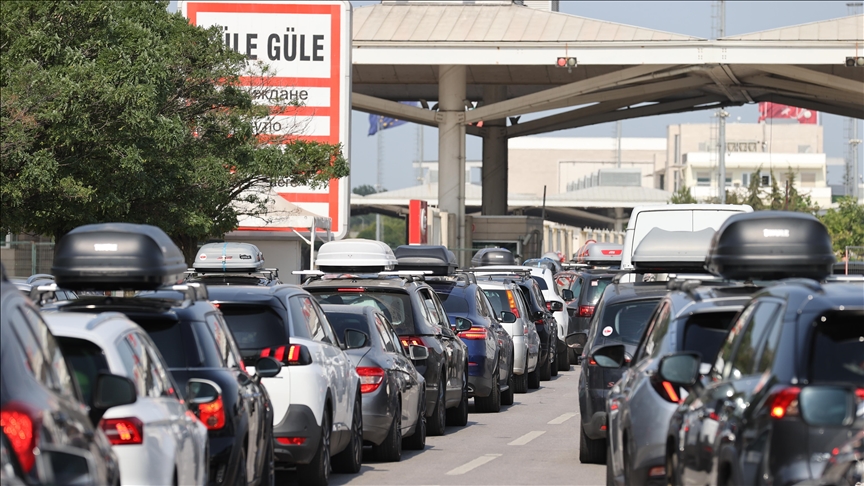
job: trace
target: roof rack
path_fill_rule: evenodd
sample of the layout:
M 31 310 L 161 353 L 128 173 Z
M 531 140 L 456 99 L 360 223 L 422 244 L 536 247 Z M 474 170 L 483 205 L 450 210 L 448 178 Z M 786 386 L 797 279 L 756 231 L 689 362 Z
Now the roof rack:
M 433 281 L 446 282 L 448 281 L 463 282 L 467 284 L 477 284 L 477 279 L 475 274 L 465 270 L 458 270 L 453 273 L 449 275 L 445 275 L 433 276 L 427 277 L 427 280 Z
M 820 292 L 824 290 L 821 284 L 817 281 L 812 279 L 804 278 L 789 278 L 785 279 L 781 279 L 778 283 L 795 284 L 801 285 L 806 287 L 814 291 L 818 291 Z
M 474 267 L 462 270 L 464 271 L 478 274 L 501 274 L 530 275 L 534 267 L 508 266 L 490 266 L 488 267 Z
M 187 283 L 163 287 L 156 290 L 170 290 L 179 292 L 183 294 L 185 299 L 191 302 L 202 301 L 206 301 L 209 297 L 206 286 L 199 283 L 189 282 L 191 283 Z
M 35 281 L 40 280 L 55 280 L 54 276 L 50 274 L 34 274 L 27 278 L 26 283 L 27 284 L 31 284 Z
M 214 276 L 223 276 L 227 275 L 232 276 L 245 276 L 257 274 L 260 274 L 271 280 L 274 280 L 278 278 L 278 268 L 268 268 L 244 270 L 240 269 L 225 271 L 219 271 L 197 270 L 193 268 L 189 268 L 183 274 L 191 277 Z
M 56 283 L 52 283 L 47 285 L 42 285 L 31 288 L 29 295 L 30 298 L 33 303 L 40 307 L 46 304 L 57 300 L 56 294 L 58 287 Z
M 409 281 L 424 281 L 427 275 L 430 275 L 434 272 L 427 270 L 397 270 L 395 271 L 386 271 L 378 272 L 378 277 L 399 277 Z

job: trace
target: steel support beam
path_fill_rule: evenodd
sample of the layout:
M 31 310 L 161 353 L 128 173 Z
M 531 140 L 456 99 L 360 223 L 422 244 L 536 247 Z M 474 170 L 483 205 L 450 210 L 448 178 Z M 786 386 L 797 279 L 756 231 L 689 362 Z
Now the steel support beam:
M 855 95 L 861 96 L 864 91 L 864 83 L 849 79 L 796 66 L 763 64 L 759 64 L 758 69 L 765 72 L 823 86 L 834 89 L 846 91 Z
M 421 108 L 370 96 L 355 92 L 351 94 L 352 109 L 374 114 L 386 116 L 414 123 L 430 126 L 437 127 L 436 114 L 435 112 Z
M 464 157 L 465 137 L 465 115 L 466 67 L 457 65 L 441 65 L 439 69 L 439 110 L 436 115 L 439 131 L 438 157 L 439 163 L 438 192 L 438 207 L 454 216 L 456 223 L 446 245 L 453 250 L 461 248 L 465 240 L 465 161 Z M 463 252 L 457 252 L 458 256 Z
M 507 215 L 508 175 L 508 152 L 506 118 L 484 120 L 483 125 L 482 168 L 482 215 Z M 486 85 L 484 89 L 484 105 L 492 104 L 506 100 L 507 92 L 507 87 L 502 85 Z
M 746 78 L 745 82 L 756 88 L 764 86 L 790 92 L 800 93 L 804 97 L 813 97 L 820 101 L 824 101 L 846 103 L 853 105 L 858 105 L 864 107 L 864 85 L 861 86 L 862 91 L 856 95 L 843 91 L 824 87 L 810 83 L 804 83 L 766 76 L 755 76 Z
M 845 117 L 864 119 L 864 113 L 859 107 L 839 106 L 827 103 L 796 97 L 792 95 L 778 94 L 771 93 L 753 98 L 757 101 L 766 101 L 819 111 L 825 113 L 829 113 Z

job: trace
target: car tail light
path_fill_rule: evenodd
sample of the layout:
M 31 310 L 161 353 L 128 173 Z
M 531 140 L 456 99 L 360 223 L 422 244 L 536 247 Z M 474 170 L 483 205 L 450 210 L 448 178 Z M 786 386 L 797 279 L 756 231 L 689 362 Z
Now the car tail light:
M 292 344 L 287 346 L 282 346 L 271 348 L 266 348 L 261 351 L 260 357 L 272 357 L 284 365 L 308 365 L 312 363 L 311 354 L 306 346 L 298 344 Z
M 13 402 L 7 404 L 7 408 L 0 410 L 0 427 L 6 435 L 22 469 L 27 473 L 31 471 L 35 463 L 35 449 L 38 441 L 39 421 L 38 416 L 31 415 L 24 406 L 18 406 Z
M 401 336 L 400 341 L 403 346 L 406 350 L 411 346 L 426 346 L 422 338 L 418 336 Z
M 482 327 L 473 327 L 468 330 L 462 332 L 458 335 L 463 339 L 472 340 L 485 340 L 487 335 L 487 330 Z
M 796 387 L 790 387 L 781 390 L 771 398 L 769 410 L 772 418 L 781 419 L 787 416 L 799 416 L 798 403 L 798 397 L 800 393 L 800 388 Z
M 357 367 L 356 370 L 360 378 L 361 387 L 360 388 L 361 393 L 369 393 L 373 392 L 379 388 L 383 382 L 384 376 L 384 369 L 377 367 Z
M 510 311 L 514 314 L 516 318 L 520 318 L 520 314 L 512 290 L 506 290 L 509 308 L 510 306 Z
M 216 400 L 198 405 L 198 416 L 202 423 L 206 426 L 208 430 L 217 430 L 224 427 L 226 418 L 225 415 L 224 403 L 220 395 Z
M 102 419 L 100 422 L 100 427 L 112 445 L 134 445 L 143 443 L 143 423 L 137 418 L 131 416 L 126 418 L 120 418 Z
M 650 468 L 648 474 L 649 477 L 658 477 L 663 476 L 664 478 L 666 474 L 665 467 L 663 466 L 657 466 Z
M 582 305 L 580 306 L 579 307 L 579 317 L 592 317 L 594 313 L 595 307 L 596 306 Z
M 303 445 L 306 441 L 307 437 L 276 437 L 276 441 L 281 444 L 286 445 Z
M 354 288 L 338 288 L 337 291 L 340 292 L 365 292 L 365 288 L 363 287 L 356 287 Z
M 551 302 L 547 301 L 546 303 L 546 307 L 547 311 L 551 311 Z
M 864 388 L 858 388 L 857 390 L 856 388 L 855 394 L 859 401 L 864 401 Z
M 667 381 L 657 382 L 652 381 L 655 391 L 665 400 L 674 403 L 681 403 L 681 398 L 678 392 L 678 387 Z

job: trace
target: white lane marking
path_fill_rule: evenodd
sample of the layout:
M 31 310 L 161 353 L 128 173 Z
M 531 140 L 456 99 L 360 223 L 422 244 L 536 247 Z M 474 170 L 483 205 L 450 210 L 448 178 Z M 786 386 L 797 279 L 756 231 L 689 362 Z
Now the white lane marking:
M 461 475 L 494 460 L 502 454 L 486 454 L 463 465 L 453 469 L 447 472 L 446 475 Z
M 521 445 L 525 445 L 531 441 L 544 434 L 547 431 L 532 431 L 513 441 L 507 444 L 513 446 Z
M 548 424 L 552 424 L 554 425 L 561 424 L 573 417 L 577 415 L 577 413 L 573 412 L 569 413 L 566 413 L 546 423 Z

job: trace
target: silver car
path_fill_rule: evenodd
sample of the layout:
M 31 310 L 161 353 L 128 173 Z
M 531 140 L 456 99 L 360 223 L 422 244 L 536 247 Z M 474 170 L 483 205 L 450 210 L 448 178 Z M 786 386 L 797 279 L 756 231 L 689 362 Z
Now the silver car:
M 540 347 L 540 339 L 533 321 L 528 318 L 528 311 L 524 303 L 518 296 L 519 291 L 516 284 L 493 281 L 482 281 L 478 280 L 478 284 L 492 305 L 496 314 L 500 316 L 502 311 L 513 313 L 517 318 L 514 323 L 500 323 L 512 338 L 514 347 L 514 392 L 519 393 L 525 393 L 530 388 L 534 389 L 539 388 L 540 381 L 538 368 Z

